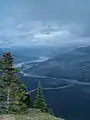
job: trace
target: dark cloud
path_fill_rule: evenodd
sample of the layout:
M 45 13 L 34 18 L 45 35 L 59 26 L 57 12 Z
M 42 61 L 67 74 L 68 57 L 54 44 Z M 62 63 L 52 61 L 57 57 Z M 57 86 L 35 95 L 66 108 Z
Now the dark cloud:
M 0 1 L 0 24 L 1 22 L 0 29 L 0 38 L 6 38 L 4 39 L 0 39 L 1 43 L 0 41 L 1 45 L 3 42 L 4 41 L 4 43 L 8 43 L 7 40 L 10 42 L 13 38 L 13 43 L 16 45 L 22 45 L 21 38 L 23 42 L 27 40 L 27 43 L 34 44 L 48 45 L 46 43 L 48 40 L 50 44 L 54 44 L 53 43 L 58 45 L 58 43 L 68 44 L 70 41 L 72 44 L 73 40 L 75 44 L 75 41 L 79 43 L 84 43 L 88 41 L 89 43 L 90 31 L 90 0 L 6 0 L 8 1 L 4 0 L 2 1 Z M 26 42 L 25 45 L 27 45 Z

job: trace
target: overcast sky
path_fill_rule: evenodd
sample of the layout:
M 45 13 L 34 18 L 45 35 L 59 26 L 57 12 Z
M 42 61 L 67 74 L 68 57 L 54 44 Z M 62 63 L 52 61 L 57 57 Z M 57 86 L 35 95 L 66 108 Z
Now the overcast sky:
M 70 44 L 76 44 L 80 45 L 90 44 L 90 0 L 0 0 L 0 47 L 17 46 L 23 46 L 27 47 L 36 46 L 50 46 L 64 46 Z

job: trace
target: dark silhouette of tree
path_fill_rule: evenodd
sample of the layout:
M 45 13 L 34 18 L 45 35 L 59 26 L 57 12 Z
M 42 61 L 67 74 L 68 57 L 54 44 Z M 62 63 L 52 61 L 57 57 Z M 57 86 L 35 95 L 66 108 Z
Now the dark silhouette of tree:
M 36 100 L 34 106 L 35 108 L 39 109 L 43 112 L 48 112 L 48 108 L 46 103 L 44 97 L 41 84 L 39 80 L 39 82 L 37 91 Z

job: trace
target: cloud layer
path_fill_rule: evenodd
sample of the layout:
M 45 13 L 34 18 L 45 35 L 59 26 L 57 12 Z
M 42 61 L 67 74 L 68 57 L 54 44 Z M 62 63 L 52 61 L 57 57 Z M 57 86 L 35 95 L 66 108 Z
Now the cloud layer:
M 90 22 L 89 24 L 90 18 L 90 1 L 88 0 L 62 0 L 18 0 L 12 1 L 14 0 L 10 0 L 6 1 L 4 0 L 0 2 L 0 47 L 26 47 L 54 46 L 66 46 L 74 44 L 81 45 L 85 45 L 90 43 Z
M 13 46 L 17 47 L 26 47 L 43 46 L 61 46 L 66 46 L 72 44 L 76 44 L 80 45 L 88 44 L 90 43 L 90 39 L 89 36 L 83 36 L 85 33 L 84 28 L 85 30 L 85 26 L 76 24 L 61 24 L 61 23 L 56 21 L 50 23 L 46 22 L 34 21 L 33 22 L 29 22 L 18 24 L 17 23 L 16 27 L 14 22 L 13 25 L 6 26 L 6 25 L 1 26 L 0 33 L 0 46 L 9 47 Z

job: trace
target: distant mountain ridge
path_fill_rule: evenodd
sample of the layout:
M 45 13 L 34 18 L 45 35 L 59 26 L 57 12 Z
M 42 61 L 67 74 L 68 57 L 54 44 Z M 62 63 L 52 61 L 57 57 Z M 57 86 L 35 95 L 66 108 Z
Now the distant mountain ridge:
M 28 61 L 34 61 L 32 60 L 36 61 L 39 57 L 32 56 L 33 53 L 34 55 L 33 49 L 32 52 L 31 50 L 32 54 L 30 54 L 30 49 L 6 49 L 2 49 L 0 50 L 1 54 L 5 51 L 9 51 L 11 50 L 12 54 L 14 55 L 15 59 L 18 63 L 24 62 L 25 63 L 23 67 L 22 66 L 22 70 L 23 68 L 25 73 L 29 73 L 31 74 L 44 76 L 51 77 L 61 78 L 76 79 L 82 80 L 83 79 L 90 79 L 89 70 L 90 72 L 90 46 L 87 46 L 83 47 L 79 47 L 73 50 L 65 52 L 64 54 L 63 51 L 58 51 L 61 49 L 57 49 L 53 56 L 51 55 L 52 57 L 41 62 L 37 61 L 39 62 L 32 62 L 32 63 Z M 37 54 L 36 50 L 35 53 L 36 54 Z M 26 62 L 27 61 L 29 62 Z
M 90 69 L 90 46 L 86 46 L 88 47 L 82 47 L 76 48 L 76 49 L 63 54 L 59 54 L 59 53 L 54 57 L 46 61 L 38 63 L 28 64 L 28 68 L 26 69 L 25 70 L 26 73 L 34 74 L 38 75 L 42 75 L 52 77 L 61 78 L 76 79 L 83 80 L 87 78 L 88 80 L 90 77 L 89 73 Z

